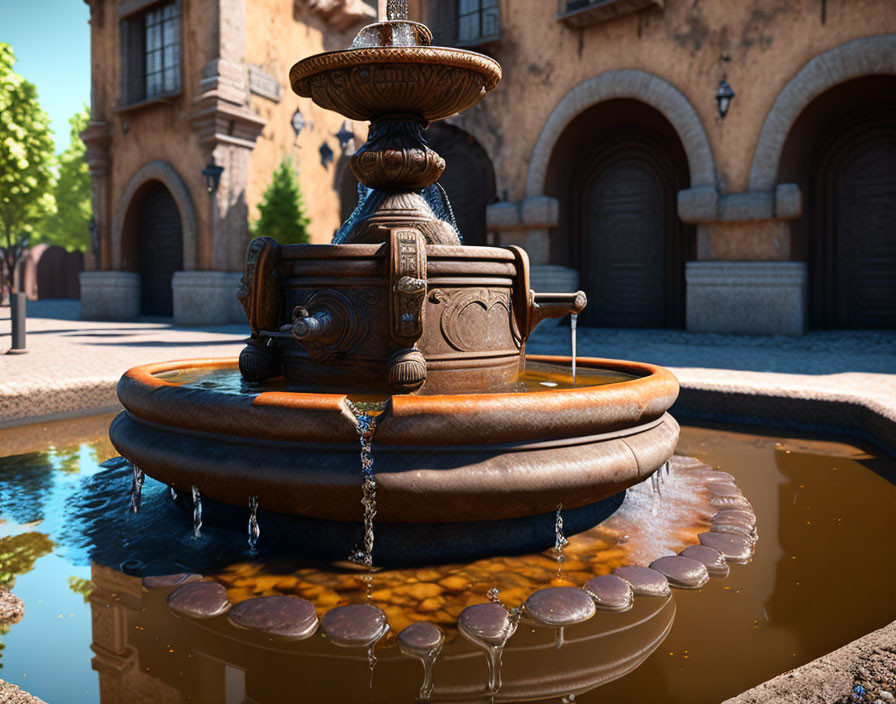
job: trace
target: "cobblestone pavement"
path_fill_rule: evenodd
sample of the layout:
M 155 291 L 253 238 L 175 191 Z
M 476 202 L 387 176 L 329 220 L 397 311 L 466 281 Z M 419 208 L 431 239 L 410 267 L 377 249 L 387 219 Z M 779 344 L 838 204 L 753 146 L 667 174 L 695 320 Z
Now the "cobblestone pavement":
M 781 396 L 798 399 L 821 399 L 863 403 L 896 424 L 896 331 L 817 331 L 801 337 L 751 337 L 658 330 L 578 329 L 578 355 L 647 361 L 672 368 L 685 389 Z M 28 355 L 0 355 L 0 425 L 81 410 L 110 408 L 116 404 L 114 387 L 124 370 L 139 364 L 175 359 L 237 356 L 249 331 L 245 325 L 190 329 L 173 327 L 167 319 L 146 319 L 125 323 L 80 321 L 78 301 L 39 301 L 28 303 Z M 529 339 L 528 353 L 569 355 L 569 328 L 547 322 Z M 0 349 L 8 345 L 9 320 L 0 320 Z M 0 318 L 9 315 L 1 307 Z
M 193 329 L 172 327 L 170 320 L 148 318 L 133 322 L 92 322 L 79 320 L 79 301 L 65 300 L 28 302 L 27 355 L 3 355 L 10 344 L 10 320 L 0 320 L 0 426 L 32 418 L 46 418 L 91 409 L 109 409 L 117 404 L 115 389 L 118 379 L 128 369 L 140 364 L 183 358 L 237 357 L 249 328 L 241 325 Z M 0 318 L 8 318 L 8 308 L 0 308 Z

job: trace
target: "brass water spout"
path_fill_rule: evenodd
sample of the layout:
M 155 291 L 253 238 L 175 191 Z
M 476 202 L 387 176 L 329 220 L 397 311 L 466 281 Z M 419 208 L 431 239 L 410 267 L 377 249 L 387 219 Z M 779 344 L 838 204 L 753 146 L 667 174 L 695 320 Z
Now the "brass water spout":
M 301 342 L 329 342 L 333 332 L 333 317 L 329 310 L 322 309 L 312 314 L 307 308 L 300 306 L 294 310 L 294 320 L 290 330 L 292 337 Z
M 530 332 L 543 320 L 551 318 L 562 318 L 568 315 L 579 315 L 587 305 L 587 295 L 580 290 L 573 293 L 542 293 L 530 292 Z

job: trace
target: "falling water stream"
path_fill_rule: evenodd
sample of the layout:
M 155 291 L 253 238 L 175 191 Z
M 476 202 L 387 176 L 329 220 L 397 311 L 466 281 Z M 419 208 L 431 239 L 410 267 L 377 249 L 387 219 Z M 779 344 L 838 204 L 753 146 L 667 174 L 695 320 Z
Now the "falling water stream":
M 569 542 L 564 533 L 564 524 L 562 514 L 562 504 L 557 506 L 554 529 L 555 537 L 554 549 L 557 562 L 557 577 L 560 578 L 562 573 L 562 566 L 564 559 L 563 551 Z
M 376 498 L 377 485 L 374 470 L 374 462 L 372 452 L 372 446 L 379 416 L 385 411 L 389 400 L 362 404 L 358 404 L 347 399 L 346 404 L 357 420 L 357 430 L 360 440 L 360 459 L 362 475 L 362 499 L 364 530 L 362 549 L 356 549 L 349 557 L 349 561 L 372 570 L 373 564 L 374 532 L 374 520 L 377 513 Z
M 250 513 L 248 523 L 248 545 L 250 554 L 254 554 L 257 550 L 257 544 L 261 533 L 257 518 L 258 504 L 258 496 L 253 496 L 249 498 L 249 505 Z
M 577 368 L 577 321 L 578 315 L 573 312 L 570 316 L 571 344 L 571 373 L 573 386 L 576 386 Z
M 201 534 L 202 520 L 202 513 L 201 496 L 198 487 L 194 485 L 192 488 L 193 514 L 193 533 L 194 539 L 199 539 Z
M 489 670 L 488 692 L 492 695 L 492 702 L 502 686 L 501 669 L 503 653 L 509 639 L 516 632 L 522 613 L 520 606 L 509 609 L 500 598 L 498 587 L 493 587 L 486 593 L 489 600 L 504 607 L 508 612 L 509 616 L 506 628 L 497 642 L 487 642 L 483 640 L 470 639 L 486 650 Z
M 132 483 L 130 495 L 130 506 L 133 513 L 137 513 L 139 510 L 143 486 L 145 478 L 145 473 L 133 462 L 131 463 L 132 473 Z

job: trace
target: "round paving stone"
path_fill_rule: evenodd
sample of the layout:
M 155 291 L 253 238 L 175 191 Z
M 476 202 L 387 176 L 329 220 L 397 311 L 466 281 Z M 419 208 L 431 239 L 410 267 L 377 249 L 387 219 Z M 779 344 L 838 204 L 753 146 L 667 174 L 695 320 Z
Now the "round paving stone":
M 458 631 L 469 640 L 483 647 L 500 647 L 511 637 L 516 630 L 517 624 L 513 622 L 506 608 L 499 604 L 493 603 L 484 603 L 467 607 L 460 615 L 458 622 Z
M 179 573 L 175 574 L 143 577 L 142 586 L 148 590 L 172 587 L 200 581 L 203 575 L 192 573 Z
M 734 484 L 729 482 L 715 481 L 709 481 L 706 485 L 709 492 L 710 496 L 729 497 L 740 497 L 743 495 L 740 489 Z
M 386 614 L 378 607 L 368 604 L 358 604 L 336 607 L 326 613 L 321 622 L 321 629 L 324 635 L 336 645 L 346 647 L 362 647 L 369 648 L 382 638 L 389 630 Z
M 577 587 L 548 587 L 535 592 L 527 599 L 524 605 L 524 610 L 527 617 L 538 625 L 548 627 L 561 627 L 568 626 L 586 621 L 593 617 L 595 613 L 595 607 L 594 600 L 583 590 Z
M 680 555 L 700 562 L 706 566 L 708 572 L 711 577 L 727 577 L 730 571 L 730 569 L 723 555 L 718 551 L 704 545 L 692 545 L 682 551 Z
M 6 589 L 0 588 L 0 626 L 15 624 L 21 621 L 25 613 L 25 609 L 24 602 Z
M 604 610 L 620 612 L 629 610 L 633 604 L 632 586 L 627 581 L 616 575 L 609 574 L 592 578 L 585 584 L 584 589 L 589 592 L 595 602 L 596 608 Z
M 307 638 L 314 634 L 318 625 L 317 613 L 312 603 L 308 600 L 293 596 L 272 595 L 250 599 L 236 605 L 229 615 L 229 619 L 235 626 L 258 631 L 281 639 L 298 640 Z
M 662 574 L 648 567 L 630 565 L 617 568 L 612 573 L 628 582 L 631 586 L 635 596 L 652 596 L 661 597 L 668 596 L 671 592 L 667 578 Z
M 423 622 L 416 622 L 405 628 L 397 637 L 400 650 L 407 655 L 420 658 L 429 657 L 441 648 L 444 642 L 445 636 L 442 630 L 434 624 Z
M 201 619 L 214 617 L 227 613 L 232 606 L 227 597 L 225 588 L 219 583 L 212 581 L 205 581 L 192 583 L 181 586 L 171 593 L 168 598 L 168 605 L 171 610 L 180 615 Z
M 722 471 L 713 469 L 707 466 L 690 470 L 691 475 L 698 477 L 709 483 L 716 483 L 720 482 L 725 483 L 735 483 L 734 477 L 729 473 Z
M 709 498 L 710 505 L 718 509 L 734 509 L 752 511 L 752 506 L 748 500 L 742 496 L 711 496 Z
M 711 523 L 711 531 L 713 532 L 738 534 L 748 538 L 755 543 L 756 535 L 755 525 L 745 520 L 725 517 L 722 518 L 714 517 Z
M 690 558 L 676 555 L 660 557 L 650 564 L 651 568 L 665 575 L 671 585 L 679 588 L 694 589 L 702 587 L 709 579 L 707 567 L 702 563 Z
M 724 520 L 729 519 L 743 522 L 752 526 L 755 527 L 757 523 L 756 515 L 751 511 L 739 509 L 720 509 L 713 517 L 714 520 Z
M 746 537 L 730 533 L 709 532 L 698 535 L 700 544 L 717 550 L 730 562 L 744 564 L 750 561 L 753 553 L 753 542 Z

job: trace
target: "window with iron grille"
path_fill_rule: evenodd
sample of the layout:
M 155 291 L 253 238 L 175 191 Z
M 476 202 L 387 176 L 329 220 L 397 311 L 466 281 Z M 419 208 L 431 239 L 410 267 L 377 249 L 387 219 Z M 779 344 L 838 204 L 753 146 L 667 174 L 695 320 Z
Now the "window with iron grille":
M 498 4 L 498 0 L 458 0 L 457 29 L 456 45 L 461 46 L 476 45 L 499 38 L 500 34 L 500 16 Z
M 122 49 L 123 103 L 129 104 L 177 94 L 181 91 L 181 12 L 179 0 L 156 5 L 138 14 L 129 16 L 122 21 Z

